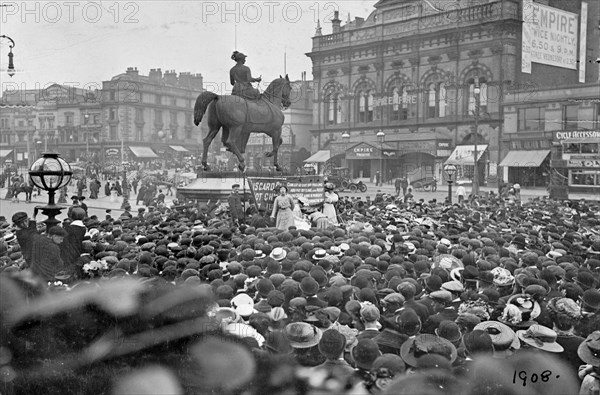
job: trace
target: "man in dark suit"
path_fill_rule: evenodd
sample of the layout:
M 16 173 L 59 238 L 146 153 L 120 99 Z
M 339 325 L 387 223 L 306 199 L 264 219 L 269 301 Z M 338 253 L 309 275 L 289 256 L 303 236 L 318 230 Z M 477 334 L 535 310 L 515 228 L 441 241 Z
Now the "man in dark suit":
M 452 295 L 449 291 L 443 290 L 431 292 L 430 297 L 433 302 L 434 315 L 430 316 L 423 325 L 422 333 L 435 334 L 435 329 L 437 329 L 440 323 L 445 320 L 454 321 L 458 316 L 458 312 L 452 305 Z
M 80 207 L 75 207 L 71 212 L 71 216 L 72 222 L 64 227 L 66 234 L 60 248 L 60 253 L 64 266 L 65 272 L 74 278 L 78 278 L 80 274 L 80 268 L 76 268 L 76 263 L 82 252 L 82 243 L 86 232 L 86 228 L 82 221 L 86 215 L 85 211 Z
M 235 183 L 232 187 L 232 192 L 228 198 L 228 201 L 231 219 L 234 226 L 238 226 L 244 223 L 245 217 L 240 195 L 239 194 L 240 185 Z

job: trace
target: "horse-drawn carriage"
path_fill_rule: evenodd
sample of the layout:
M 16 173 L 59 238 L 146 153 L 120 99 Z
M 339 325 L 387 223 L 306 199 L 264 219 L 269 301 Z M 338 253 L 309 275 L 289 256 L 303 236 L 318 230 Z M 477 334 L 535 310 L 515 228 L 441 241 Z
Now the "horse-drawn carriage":
M 430 191 L 435 192 L 437 189 L 437 180 L 433 177 L 428 177 L 413 181 L 411 184 L 415 190 L 420 191 L 424 191 L 428 192 Z

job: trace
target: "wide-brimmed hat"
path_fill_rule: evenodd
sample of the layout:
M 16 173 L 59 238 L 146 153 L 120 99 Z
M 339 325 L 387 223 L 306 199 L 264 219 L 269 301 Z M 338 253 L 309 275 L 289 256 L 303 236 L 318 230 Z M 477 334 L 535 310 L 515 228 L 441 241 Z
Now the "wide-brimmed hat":
M 265 338 L 259 333 L 258 333 L 256 329 L 249 325 L 241 323 L 232 323 L 227 325 L 224 329 L 225 332 L 241 338 L 247 338 L 247 337 L 256 339 L 256 340 L 260 348 L 264 344 Z
M 310 348 L 318 344 L 322 336 L 321 330 L 313 325 L 303 322 L 294 322 L 287 325 L 284 330 L 285 335 L 293 348 Z
M 520 349 L 520 344 L 518 336 L 516 334 L 509 326 L 497 321 L 486 321 L 478 324 L 474 327 L 474 330 L 480 330 L 484 331 L 490 335 L 494 348 L 494 356 L 502 358 L 510 356 L 513 350 Z
M 594 331 L 580 344 L 577 351 L 578 355 L 583 362 L 587 363 L 597 367 L 600 366 L 600 331 Z
M 273 249 L 269 256 L 274 259 L 278 261 L 284 260 L 287 255 L 287 251 L 280 247 L 277 247 Z
M 520 330 L 516 332 L 520 340 L 532 346 L 545 351 L 557 353 L 564 351 L 564 348 L 556 342 L 557 333 L 551 329 L 541 325 L 536 324 L 531 326 L 526 330 Z
M 493 279 L 494 284 L 500 287 L 507 286 L 512 286 L 515 280 L 513 275 L 507 269 L 500 267 L 496 267 L 491 271 L 494 276 L 494 281 Z
M 264 252 L 261 250 L 255 250 L 255 254 L 254 258 L 256 259 L 260 259 L 265 257 L 266 256 Z
M 456 348 L 449 340 L 430 334 L 421 334 L 413 338 L 407 340 L 401 347 L 401 356 L 405 363 L 416 368 L 418 358 L 425 355 L 432 354 L 440 355 L 448 359 L 451 364 L 457 359 L 457 352 Z
M 326 250 L 322 249 L 317 249 L 312 256 L 312 259 L 317 260 L 325 259 L 327 257 L 327 253 Z
M 534 320 L 541 314 L 541 308 L 538 302 L 534 300 L 532 296 L 528 294 L 515 294 L 509 298 L 503 311 L 502 316 L 498 318 L 498 321 L 502 322 L 510 326 L 522 328 L 526 328 L 536 323 Z

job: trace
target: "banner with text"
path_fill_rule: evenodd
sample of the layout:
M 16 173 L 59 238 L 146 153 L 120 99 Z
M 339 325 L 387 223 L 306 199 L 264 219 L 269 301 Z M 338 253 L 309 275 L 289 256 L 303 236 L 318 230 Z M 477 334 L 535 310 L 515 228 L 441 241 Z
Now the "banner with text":
M 578 38 L 578 14 L 569 12 L 537 3 L 532 0 L 523 0 L 522 63 L 522 72 L 531 73 L 531 62 L 577 70 Z
M 275 189 L 281 185 L 286 185 L 288 189 L 288 194 L 294 197 L 303 197 L 308 200 L 310 205 L 315 205 L 323 202 L 323 178 L 319 176 L 304 176 L 302 177 L 268 178 L 252 177 L 248 177 L 248 180 L 251 185 L 251 189 L 258 206 L 263 207 L 268 210 L 272 210 L 274 198 L 280 193 Z

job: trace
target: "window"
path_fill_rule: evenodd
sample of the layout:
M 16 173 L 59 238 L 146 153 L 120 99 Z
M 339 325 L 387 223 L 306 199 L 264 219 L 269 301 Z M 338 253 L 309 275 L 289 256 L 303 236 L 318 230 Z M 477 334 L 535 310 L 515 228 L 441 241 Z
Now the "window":
M 518 131 L 543 131 L 545 126 L 545 108 L 541 107 L 536 107 L 534 108 L 522 108 L 518 109 Z
M 170 114 L 170 124 L 173 125 L 177 125 L 177 112 L 175 111 L 171 111 Z
M 3 118 L 1 119 L 0 120 L 0 128 L 4 129 L 9 128 L 9 119 L 7 118 Z
M 160 95 L 156 95 L 155 98 L 155 104 L 161 105 L 162 103 L 162 99 Z
M 83 123 L 84 125 L 88 125 L 90 120 L 90 115 L 88 114 L 84 114 L 83 117 Z
M 187 128 L 186 131 L 186 139 L 192 139 L 192 130 L 191 128 Z
M 25 126 L 24 125 L 24 121 L 23 120 L 19 120 L 18 122 L 18 126 L 21 127 Z
M 438 83 L 431 83 L 427 85 L 427 98 L 426 105 L 427 105 L 425 113 L 426 118 L 432 118 L 443 117 L 446 115 L 447 101 L 447 97 L 445 85 L 445 82 L 440 82 Z
M 116 92 L 114 91 L 110 91 L 110 101 L 115 101 L 116 99 Z
M 65 125 L 68 126 L 72 126 L 74 122 L 74 115 L 71 113 L 66 113 L 65 116 Z
M 389 117 L 391 121 L 407 120 L 408 116 L 408 95 L 406 87 L 393 87 L 391 96 L 392 98 L 392 103 L 390 106 L 390 115 Z
M 137 127 L 136 130 L 136 141 L 143 141 L 143 129 L 141 127 Z
M 109 140 L 117 140 L 117 129 L 116 125 L 110 125 L 109 130 Z
M 155 110 L 155 123 L 163 124 L 162 123 L 162 111 L 160 110 Z
M 177 98 L 173 97 L 171 99 L 171 106 L 176 106 L 176 99 Z
M 473 115 L 477 113 L 477 100 L 479 100 L 479 114 L 487 112 L 487 84 L 483 78 L 479 78 L 479 93 L 478 98 L 475 93 L 475 89 L 476 85 L 474 79 L 470 79 L 467 81 L 468 85 L 468 91 L 466 96 L 468 100 L 467 109 L 469 115 Z
M 100 123 L 100 116 L 99 114 L 95 114 L 94 116 L 93 114 L 93 124 L 96 125 Z
M 370 90 L 361 90 L 357 92 L 358 102 L 358 109 L 357 113 L 358 117 L 357 122 L 367 123 L 373 121 L 373 92 Z
M 572 105 L 563 105 L 563 129 L 576 129 L 578 125 L 577 126 L 578 116 L 578 112 L 579 104 L 574 104 Z
M 135 119 L 137 122 L 143 122 L 143 117 L 144 113 L 143 108 L 136 108 L 136 112 Z
M 594 170 L 570 170 L 570 185 L 583 186 L 591 186 L 600 187 L 600 171 Z
M 325 108 L 326 120 L 325 124 L 330 125 L 336 124 L 341 122 L 340 110 L 339 105 L 338 97 L 338 93 L 333 90 L 334 89 L 329 89 L 325 95 Z
M 112 121 L 118 120 L 117 119 L 117 112 L 116 108 L 111 108 L 110 111 L 109 116 L 109 120 Z
M 563 153 L 568 154 L 598 154 L 600 144 L 595 142 L 588 143 L 565 143 L 563 146 Z

